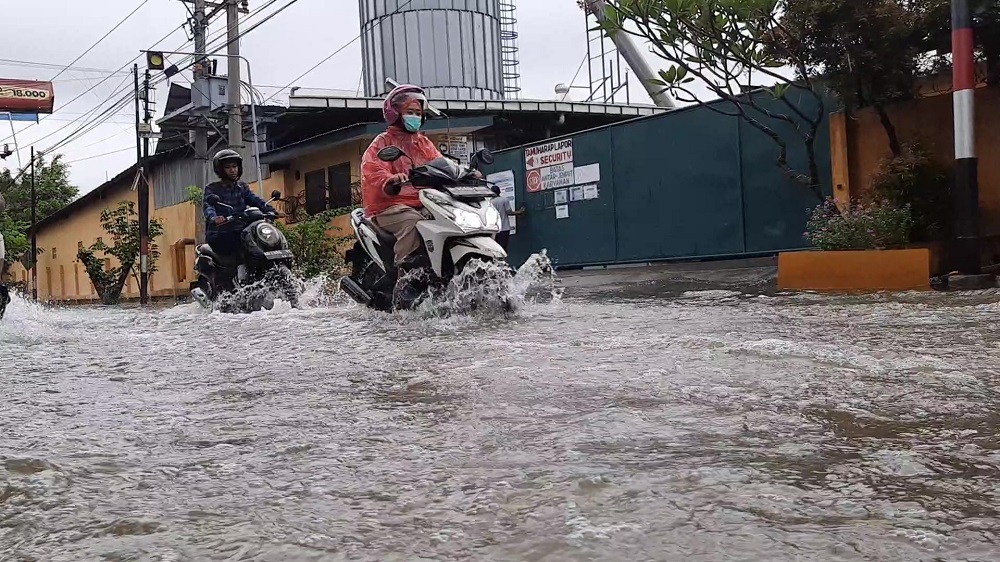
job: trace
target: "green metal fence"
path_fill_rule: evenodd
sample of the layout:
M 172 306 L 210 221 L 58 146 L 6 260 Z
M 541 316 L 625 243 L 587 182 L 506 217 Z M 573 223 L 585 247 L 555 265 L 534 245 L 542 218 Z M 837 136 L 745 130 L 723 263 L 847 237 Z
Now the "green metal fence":
M 494 164 L 486 168 L 487 174 L 509 170 L 514 173 L 516 205 L 528 211 L 518 219 L 510 250 L 512 264 L 522 263 L 530 254 L 546 248 L 558 267 L 569 267 L 663 260 L 755 255 L 808 247 L 802 236 L 809 210 L 820 201 L 808 188 L 793 183 L 776 165 L 777 144 L 744 121 L 703 107 L 693 107 L 498 152 Z M 825 192 L 829 193 L 830 166 L 828 125 L 825 120 L 816 137 L 816 155 Z M 791 126 L 770 120 L 766 123 L 788 139 L 790 163 L 799 170 L 806 170 L 805 151 L 799 138 L 788 135 Z M 552 173 L 562 161 L 572 165 L 573 173 Z M 817 108 L 797 98 L 798 107 L 809 113 Z M 536 188 L 541 179 L 541 190 L 529 191 L 528 181 Z M 780 103 L 761 97 L 761 103 Z M 571 156 L 564 145 L 571 141 Z M 593 173 L 597 164 L 600 178 Z

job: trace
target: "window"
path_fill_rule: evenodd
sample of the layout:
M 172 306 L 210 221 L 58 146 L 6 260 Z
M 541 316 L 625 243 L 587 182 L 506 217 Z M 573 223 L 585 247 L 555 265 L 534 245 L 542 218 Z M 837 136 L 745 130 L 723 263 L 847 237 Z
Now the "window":
M 56 260 L 57 258 L 57 248 L 55 247 L 53 247 L 51 251 L 52 260 Z
M 84 250 L 83 249 L 83 243 L 82 241 L 78 241 L 78 246 L 77 244 L 78 251 Z

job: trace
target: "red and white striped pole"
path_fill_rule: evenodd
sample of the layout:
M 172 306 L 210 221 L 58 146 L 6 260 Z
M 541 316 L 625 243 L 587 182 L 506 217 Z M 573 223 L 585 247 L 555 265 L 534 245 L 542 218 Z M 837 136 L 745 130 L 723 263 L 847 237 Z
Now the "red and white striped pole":
M 955 231 L 954 266 L 961 274 L 972 275 L 980 274 L 979 219 L 978 163 L 975 151 L 975 93 L 976 85 L 974 61 L 974 32 L 969 0 L 952 0 L 952 37 L 955 163 L 955 174 L 953 190 L 953 206 Z

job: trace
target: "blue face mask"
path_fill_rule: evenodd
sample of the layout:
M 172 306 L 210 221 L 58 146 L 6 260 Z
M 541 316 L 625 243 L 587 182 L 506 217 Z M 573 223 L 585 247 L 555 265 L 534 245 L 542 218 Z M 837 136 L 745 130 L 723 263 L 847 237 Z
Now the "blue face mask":
M 423 120 L 421 116 L 411 115 L 403 116 L 403 123 L 406 130 L 412 133 L 415 133 L 419 131 L 422 125 Z

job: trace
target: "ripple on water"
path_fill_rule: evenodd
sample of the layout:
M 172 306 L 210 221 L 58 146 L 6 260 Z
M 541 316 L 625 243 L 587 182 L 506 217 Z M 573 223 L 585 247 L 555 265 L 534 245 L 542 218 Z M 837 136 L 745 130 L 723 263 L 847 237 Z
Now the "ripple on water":
M 549 284 L 513 315 L 416 313 L 385 316 L 312 292 L 307 307 L 228 316 L 189 305 L 154 311 L 89 308 L 45 309 L 16 299 L 0 327 L 0 383 L 6 391 L 0 425 L 0 560 L 129 560 L 547 560 L 994 560 L 1000 531 L 1000 441 L 997 437 L 999 330 L 988 318 L 998 294 L 823 297 L 698 292 L 667 300 L 563 296 Z

